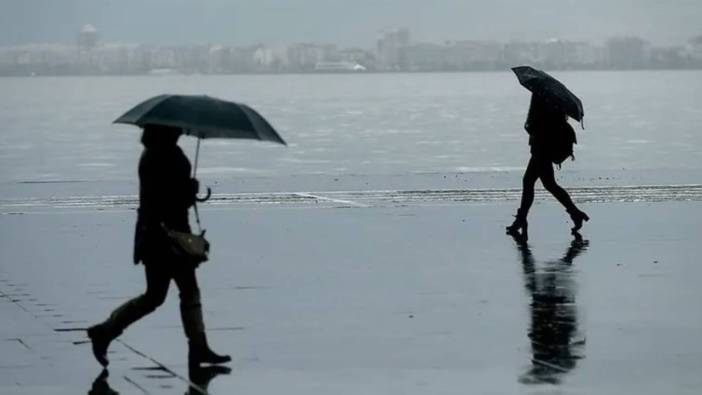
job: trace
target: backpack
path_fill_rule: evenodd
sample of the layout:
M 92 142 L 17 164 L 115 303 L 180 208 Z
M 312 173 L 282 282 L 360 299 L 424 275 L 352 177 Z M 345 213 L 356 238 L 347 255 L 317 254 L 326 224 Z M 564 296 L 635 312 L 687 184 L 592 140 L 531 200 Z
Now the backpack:
M 568 122 L 563 122 L 559 127 L 555 129 L 553 134 L 549 137 L 548 144 L 548 149 L 549 157 L 554 164 L 561 165 L 569 156 L 573 160 L 575 159 L 573 151 L 573 145 L 577 143 L 575 132 Z

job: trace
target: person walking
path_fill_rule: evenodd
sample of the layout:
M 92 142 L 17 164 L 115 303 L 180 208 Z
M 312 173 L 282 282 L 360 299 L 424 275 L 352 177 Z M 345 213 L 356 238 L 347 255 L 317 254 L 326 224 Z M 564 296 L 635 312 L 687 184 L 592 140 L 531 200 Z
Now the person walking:
M 553 154 L 555 150 L 559 150 L 558 144 L 564 140 L 557 133 L 574 133 L 567 121 L 568 117 L 566 113 L 540 95 L 532 94 L 530 106 L 526 122 L 524 126 L 529 135 L 529 141 L 531 156 L 523 177 L 523 187 L 520 206 L 512 224 L 506 227 L 507 234 L 522 232 L 526 236 L 528 228 L 527 216 L 534 199 L 534 188 L 536 181 L 540 179 L 545 189 L 551 193 L 566 209 L 574 224 L 571 230 L 574 233 L 581 229 L 584 221 L 589 221 L 589 216 L 584 212 L 578 209 L 568 193 L 556 183 L 553 166 Z
M 152 312 L 164 302 L 172 279 L 179 290 L 182 325 L 189 344 L 188 361 L 190 366 L 197 366 L 202 363 L 225 363 L 232 359 L 227 355 L 218 355 L 209 348 L 205 332 L 200 295 L 195 272 L 196 266 L 172 253 L 165 228 L 189 233 L 188 209 L 195 204 L 199 186 L 198 181 L 190 176 L 191 164 L 176 142 L 183 131 L 179 128 L 156 125 L 144 125 L 141 139 L 144 149 L 139 164 L 139 206 L 135 233 L 134 264 L 143 263 L 146 280 L 146 292 L 126 302 L 113 311 L 106 320 L 87 329 L 95 357 L 102 366 L 108 366 L 107 351 L 110 343 L 130 325 Z

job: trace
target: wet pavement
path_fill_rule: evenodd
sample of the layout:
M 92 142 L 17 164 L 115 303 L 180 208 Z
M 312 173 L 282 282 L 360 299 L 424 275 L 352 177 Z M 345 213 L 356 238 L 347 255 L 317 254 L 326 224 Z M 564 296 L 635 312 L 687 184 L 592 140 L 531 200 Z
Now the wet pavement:
M 187 371 L 186 343 L 179 319 L 177 290 L 173 286 L 165 305 L 132 327 L 111 347 L 109 376 L 105 376 L 91 354 L 83 328 L 103 318 L 120 302 L 143 291 L 143 268 L 130 265 L 134 214 L 130 200 L 96 204 L 59 204 L 46 200 L 22 208 L 3 201 L 0 219 L 0 356 L 0 393 L 15 394 L 134 394 L 212 393 L 397 394 L 544 394 L 698 394 L 702 389 L 702 320 L 699 253 L 702 215 L 699 186 L 681 188 L 575 189 L 574 194 L 592 218 L 578 240 L 569 235 L 568 217 L 553 201 L 539 199 L 530 216 L 530 237 L 527 244 L 503 234 L 517 203 L 509 190 L 505 198 L 478 191 L 437 191 L 427 194 L 420 191 L 298 192 L 292 202 L 272 193 L 259 200 L 246 194 L 222 196 L 201 210 L 213 248 L 211 259 L 198 271 L 210 341 L 215 350 L 232 354 L 231 372 Z M 612 190 L 620 198 L 606 198 L 605 192 Z
M 207 203 L 209 207 L 225 207 L 240 208 L 244 206 L 251 208 L 259 207 L 263 205 L 283 207 L 330 207 L 334 208 L 355 207 L 393 207 L 409 205 L 438 205 L 456 203 L 496 203 L 520 200 L 521 188 L 484 188 L 482 189 L 441 189 L 320 191 L 314 192 L 271 192 L 221 193 L 213 194 Z M 677 185 L 653 185 L 578 187 L 568 188 L 571 197 L 581 203 L 662 202 L 675 201 L 702 201 L 702 184 L 681 184 Z M 138 204 L 138 195 L 116 195 L 85 195 L 9 198 L 0 199 L 0 214 L 17 214 L 58 209 L 135 209 Z M 536 199 L 545 200 L 550 198 L 550 194 L 544 190 L 536 190 Z

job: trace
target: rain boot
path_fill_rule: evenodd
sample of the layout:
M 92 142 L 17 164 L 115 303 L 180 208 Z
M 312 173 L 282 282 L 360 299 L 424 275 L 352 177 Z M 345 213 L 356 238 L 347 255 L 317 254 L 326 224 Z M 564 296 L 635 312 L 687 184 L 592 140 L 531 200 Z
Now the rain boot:
M 97 360 L 103 367 L 107 367 L 109 361 L 107 358 L 107 352 L 109 345 L 119 334 L 113 334 L 105 328 L 104 324 L 97 324 L 87 329 L 87 334 L 91 341 L 93 354 Z
M 526 213 L 523 209 L 518 209 L 516 216 L 515 214 L 515 219 L 512 225 L 506 227 L 506 234 L 519 234 L 520 229 L 525 236 L 527 232 L 528 225 L 526 217 Z
M 189 346 L 188 361 L 190 367 L 196 367 L 203 363 L 210 364 L 219 364 L 232 361 L 230 355 L 219 355 L 210 349 L 204 332 L 199 332 L 191 337 L 189 340 Z
M 587 222 L 591 218 L 584 212 L 576 208 L 567 210 L 567 211 L 571 218 L 574 223 L 574 227 L 571 230 L 572 233 L 577 233 L 579 229 L 582 229 L 583 221 Z

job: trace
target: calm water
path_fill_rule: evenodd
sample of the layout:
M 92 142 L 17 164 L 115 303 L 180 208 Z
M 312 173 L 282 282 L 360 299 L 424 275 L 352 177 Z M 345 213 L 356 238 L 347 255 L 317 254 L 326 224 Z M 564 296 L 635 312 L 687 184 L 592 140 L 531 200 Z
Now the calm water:
M 23 181 L 97 180 L 116 181 L 133 180 L 140 150 L 138 129 L 110 122 L 140 100 L 162 93 L 207 94 L 250 104 L 267 117 L 291 146 L 287 147 L 251 141 L 206 140 L 202 147 L 200 175 L 216 179 L 317 174 L 402 175 L 418 173 L 457 173 L 522 169 L 528 157 L 527 136 L 522 127 L 530 97 L 510 72 L 492 73 L 421 74 L 120 77 L 38 78 L 1 78 L 0 88 L 0 184 L 8 185 Z M 585 131 L 578 131 L 577 161 L 567 165 L 570 169 L 601 171 L 662 169 L 694 171 L 702 168 L 702 71 L 657 71 L 653 72 L 567 72 L 553 73 L 581 97 L 585 106 Z M 184 138 L 181 143 L 189 156 L 195 151 L 192 138 Z

